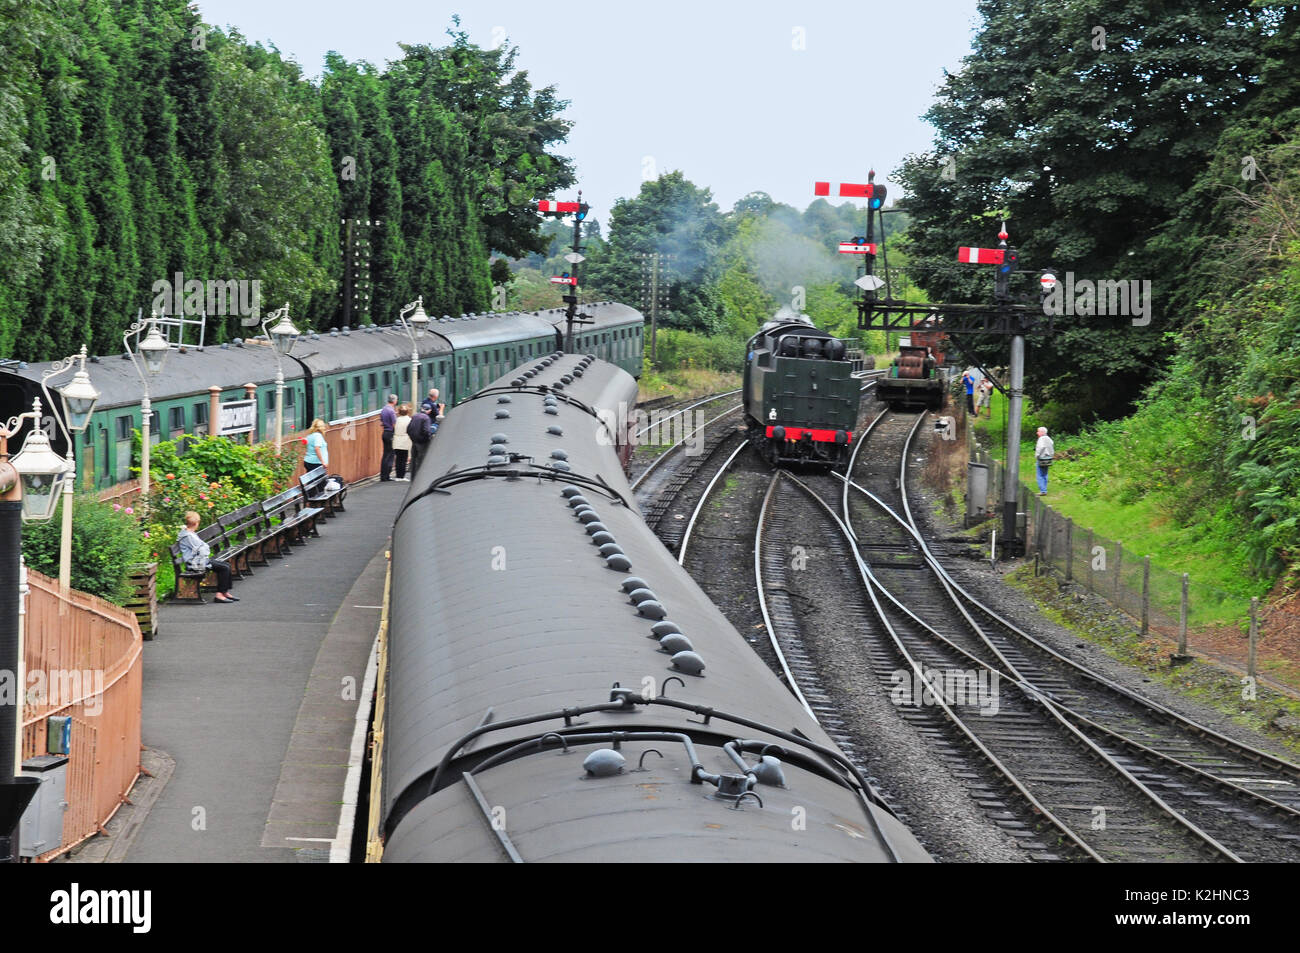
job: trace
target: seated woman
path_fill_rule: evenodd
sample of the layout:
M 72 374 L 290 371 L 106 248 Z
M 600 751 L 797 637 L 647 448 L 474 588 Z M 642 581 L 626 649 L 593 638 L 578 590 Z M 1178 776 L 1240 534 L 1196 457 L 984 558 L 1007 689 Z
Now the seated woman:
M 210 547 L 197 534 L 200 518 L 198 512 L 188 511 L 185 515 L 186 528 L 179 534 L 178 541 L 182 560 L 187 569 L 197 572 L 211 570 L 215 572 L 218 580 L 217 591 L 214 601 L 219 603 L 236 602 L 240 600 L 231 594 L 231 570 L 229 564 L 222 560 L 210 558 Z

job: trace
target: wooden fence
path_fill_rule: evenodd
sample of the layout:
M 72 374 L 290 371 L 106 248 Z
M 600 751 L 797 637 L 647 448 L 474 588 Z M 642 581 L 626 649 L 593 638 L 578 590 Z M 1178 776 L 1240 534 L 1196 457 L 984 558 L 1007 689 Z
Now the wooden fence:
M 325 434 L 329 460 L 326 470 L 331 474 L 339 474 L 348 484 L 379 475 L 382 451 L 380 411 L 374 411 L 367 414 L 333 421 L 329 423 Z M 282 453 L 296 453 L 301 458 L 305 451 L 304 438 L 300 433 L 284 441 Z M 306 471 L 301 459 L 294 475 L 295 479 Z
M 24 659 L 28 692 L 23 711 L 22 754 L 24 759 L 48 752 L 47 719 L 54 715 L 70 715 L 72 722 L 62 846 L 39 856 L 38 861 L 50 860 L 100 831 L 124 801 L 139 773 L 141 741 L 142 671 L 143 639 L 134 614 L 94 596 L 72 590 L 66 599 L 60 596 L 57 581 L 29 569 L 30 592 L 27 605 Z

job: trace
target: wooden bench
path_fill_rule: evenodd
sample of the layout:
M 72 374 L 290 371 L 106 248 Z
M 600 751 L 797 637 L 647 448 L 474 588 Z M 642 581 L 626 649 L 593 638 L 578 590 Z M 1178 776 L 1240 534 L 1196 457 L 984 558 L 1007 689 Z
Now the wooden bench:
M 301 484 L 268 498 L 261 503 L 261 509 L 266 520 L 269 534 L 276 550 L 275 555 L 283 556 L 291 553 L 291 546 L 303 544 L 308 536 L 319 537 L 316 520 L 326 511 L 322 508 L 308 506 Z
M 230 563 L 232 571 L 242 576 L 253 574 L 252 565 L 267 565 L 266 548 L 268 544 L 267 520 L 259 503 L 252 503 L 219 518 L 218 522 L 223 532 L 221 551 L 218 555 Z
M 343 501 L 346 495 L 347 489 L 346 484 L 335 491 L 326 491 L 325 486 L 328 476 L 324 468 L 321 467 L 303 474 L 299 479 L 304 497 L 308 503 L 324 509 L 326 517 L 332 517 L 335 513 L 344 511 Z
M 211 570 L 190 570 L 181 559 L 179 542 L 171 545 L 170 549 L 175 575 L 175 592 L 173 596 L 174 601 L 206 603 L 201 594 L 201 589 L 207 577 L 212 574 Z M 222 529 L 219 523 L 214 523 L 198 531 L 197 535 L 214 550 L 222 538 Z M 187 595 L 188 591 L 194 594 Z

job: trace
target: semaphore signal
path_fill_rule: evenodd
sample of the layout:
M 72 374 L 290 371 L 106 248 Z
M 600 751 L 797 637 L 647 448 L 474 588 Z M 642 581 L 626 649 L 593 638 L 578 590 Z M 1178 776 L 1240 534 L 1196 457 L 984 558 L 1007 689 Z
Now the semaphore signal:
M 574 215 L 574 233 L 572 251 L 565 257 L 572 267 L 572 273 L 568 272 L 549 278 L 551 283 L 569 286 L 569 292 L 561 296 L 566 305 L 566 323 L 565 352 L 574 352 L 573 329 L 575 324 L 588 324 L 593 322 L 589 315 L 577 313 L 578 287 L 577 267 L 586 257 L 582 255 L 581 236 L 581 224 L 589 210 L 589 205 L 581 200 L 582 194 L 579 189 L 577 201 L 538 200 L 537 209 L 541 214 L 559 217 Z

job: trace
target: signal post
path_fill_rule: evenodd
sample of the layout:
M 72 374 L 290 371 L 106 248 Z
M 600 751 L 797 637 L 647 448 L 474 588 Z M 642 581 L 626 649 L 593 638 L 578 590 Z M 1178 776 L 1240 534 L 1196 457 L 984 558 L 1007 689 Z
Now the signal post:
M 581 224 L 589 210 L 589 205 L 581 201 L 582 192 L 578 191 L 578 201 L 566 202 L 543 200 L 538 201 L 538 211 L 545 215 L 560 217 L 570 214 L 574 216 L 574 231 L 571 252 L 564 257 L 571 267 L 561 275 L 551 277 L 550 282 L 568 287 L 562 298 L 566 305 L 566 330 L 564 348 L 566 353 L 574 353 L 574 325 L 594 323 L 588 314 L 578 314 L 578 265 L 585 260 L 581 243 Z

